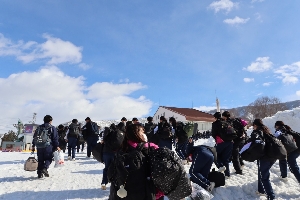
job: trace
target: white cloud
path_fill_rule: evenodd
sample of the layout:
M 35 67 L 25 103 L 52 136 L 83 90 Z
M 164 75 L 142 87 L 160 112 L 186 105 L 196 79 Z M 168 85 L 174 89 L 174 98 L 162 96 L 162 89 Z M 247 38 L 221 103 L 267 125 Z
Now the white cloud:
M 260 13 L 255 13 L 254 15 L 256 20 L 260 22 L 263 22 L 263 19 L 262 21 Z
M 267 83 L 263 83 L 263 86 L 268 87 L 266 86 L 270 86 L 273 82 L 265 82 Z
M 236 7 L 236 8 L 238 7 L 238 3 L 235 3 L 229 0 L 221 0 L 219 1 L 215 1 L 210 4 L 208 8 L 213 9 L 215 12 L 216 13 L 222 10 L 225 10 L 227 14 L 228 13 L 232 10 L 232 9 Z
M 129 117 L 140 117 L 148 114 L 152 106 L 152 102 L 143 96 L 135 98 L 129 96 L 134 92 L 146 88 L 146 86 L 140 83 L 129 83 L 117 84 L 106 82 L 96 82 L 90 86 L 86 86 L 84 77 L 71 77 L 65 74 L 53 65 L 52 67 L 43 68 L 38 71 L 33 72 L 27 71 L 19 73 L 13 74 L 6 78 L 0 78 L 0 93 L 3 94 L 0 100 L 0 113 L 5 113 L 6 119 L 15 118 L 20 118 L 21 120 L 30 113 L 36 112 L 38 115 L 38 123 L 41 123 L 44 115 L 49 114 L 54 118 L 54 124 L 57 125 L 75 118 L 82 120 L 88 116 L 93 120 L 108 119 L 118 119 L 124 116 Z M 9 124 L 15 123 L 15 120 L 6 122 Z
M 274 71 L 275 74 L 279 74 L 278 77 L 278 78 L 282 79 L 282 82 L 286 84 L 295 84 L 299 81 L 300 71 L 300 61 L 298 62 L 296 62 L 290 65 L 286 65 L 282 66 L 275 70 Z
M 243 78 L 244 82 L 249 83 L 250 82 L 254 82 L 254 78 L 244 78 L 244 80 Z
M 63 63 L 80 63 L 82 59 L 82 53 L 81 55 L 82 48 L 77 46 L 70 42 L 62 40 L 58 38 L 53 37 L 47 34 L 43 34 L 43 36 L 46 40 L 45 42 L 40 44 L 36 42 L 32 41 L 26 42 L 22 41 L 14 42 L 9 39 L 4 37 L 4 35 L 0 33 L 0 56 L 15 56 L 17 60 L 19 60 L 24 63 L 28 63 L 40 60 L 45 60 L 48 65 Z
M 273 64 L 270 60 L 269 62 L 269 57 L 258 57 L 255 62 L 252 62 L 251 65 L 246 68 L 242 68 L 245 70 L 250 72 L 254 72 L 259 73 L 270 70 L 272 67 Z
M 251 3 L 262 2 L 265 0 L 252 0 Z
M 87 70 L 91 68 L 92 67 L 84 63 L 81 63 L 77 66 L 80 68 L 84 70 Z
M 256 96 L 260 96 L 264 93 L 259 93 L 257 94 L 256 95 Z
M 251 18 L 246 18 L 246 19 L 238 17 L 237 15 L 235 18 L 231 19 L 225 19 L 223 22 L 227 24 L 233 25 L 238 24 L 243 24 L 247 23 L 250 19 Z
M 295 95 L 300 96 L 300 90 L 295 93 L 297 94 Z
M 200 106 L 198 107 L 194 107 L 194 109 L 199 110 L 204 112 L 216 109 L 216 106 Z

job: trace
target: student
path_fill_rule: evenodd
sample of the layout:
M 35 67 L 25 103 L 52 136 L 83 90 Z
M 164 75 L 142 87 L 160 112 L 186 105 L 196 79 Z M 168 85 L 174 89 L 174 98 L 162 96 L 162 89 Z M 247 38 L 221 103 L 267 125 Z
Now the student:
M 91 154 L 91 153 L 93 149 L 97 144 L 97 142 L 99 138 L 99 133 L 98 126 L 94 121 L 93 123 L 89 117 L 88 116 L 85 120 L 86 122 L 85 127 L 84 125 L 85 129 L 84 131 L 87 139 L 87 158 L 90 158 Z
M 285 181 L 287 181 L 287 165 L 288 165 L 290 170 L 294 175 L 298 182 L 300 183 L 300 172 L 299 167 L 297 163 L 297 158 L 299 157 L 300 153 L 298 150 L 296 150 L 291 152 L 290 152 L 287 157 L 287 159 L 279 160 L 279 164 L 281 175 L 281 179 Z M 284 124 L 284 122 L 280 121 L 276 121 L 275 126 L 276 131 L 274 135 L 277 137 L 283 133 L 288 133 L 293 131 L 290 127 Z
M 183 130 L 183 126 L 182 123 L 178 123 L 177 125 L 176 119 L 173 117 L 172 116 L 169 120 L 170 125 L 172 126 L 172 130 L 174 137 L 175 139 L 176 137 L 176 146 L 175 150 L 179 156 L 182 160 L 186 160 L 188 156 L 187 152 L 186 154 L 186 149 L 188 141 L 188 137 L 186 132 Z
M 157 131 L 156 133 L 159 139 L 159 144 L 157 145 L 161 148 L 164 147 L 168 148 L 172 150 L 172 141 L 173 137 L 171 131 L 171 127 L 169 123 L 167 121 L 164 116 L 161 116 L 160 119 L 160 123 L 158 124 Z
M 32 145 L 32 149 L 33 153 L 35 151 L 35 147 L 37 148 L 38 164 L 37 175 L 38 173 L 38 178 L 42 178 L 44 176 L 49 178 L 49 174 L 47 170 L 49 167 L 52 161 L 53 156 L 53 152 L 61 149 L 57 146 L 59 145 L 58 140 L 58 136 L 57 131 L 55 127 L 51 125 L 53 120 L 53 119 L 50 115 L 46 115 L 43 120 L 44 124 L 40 125 L 36 130 L 34 134 Z M 38 138 L 39 134 L 40 135 L 44 133 L 42 132 L 47 133 L 48 137 L 46 142 L 41 142 Z
M 118 129 L 122 131 L 125 131 L 127 119 L 124 117 L 122 117 L 121 121 L 118 125 Z
M 242 142 L 243 144 L 245 136 L 244 131 L 244 129 L 241 129 L 242 133 L 240 134 L 243 136 L 237 137 L 237 138 L 233 140 L 232 153 L 231 158 L 232 156 L 232 161 L 234 169 L 236 174 L 243 175 L 241 163 L 240 165 L 240 156 L 239 152 L 241 144 Z M 233 121 L 236 119 L 232 119 L 230 114 L 228 111 L 224 111 L 222 114 L 222 116 L 223 120 L 228 122 L 233 125 L 234 125 Z M 234 127 L 235 130 L 238 131 L 237 127 Z
M 189 171 L 191 178 L 190 176 L 191 181 L 197 184 L 208 191 L 211 192 L 215 186 L 215 183 L 208 180 L 208 175 L 210 171 L 212 165 L 215 160 L 215 162 L 217 161 L 216 154 L 216 149 L 213 147 L 203 146 L 205 145 L 194 146 L 193 138 L 189 138 L 189 141 L 187 147 L 187 151 L 186 149 L 187 154 L 192 154 L 192 163 Z
M 77 119 L 73 119 L 71 124 L 70 124 L 67 132 L 65 138 L 68 143 L 68 160 L 71 160 L 75 161 L 75 149 L 77 145 L 77 141 L 79 137 L 80 131 L 80 127 Z
M 67 143 L 65 139 L 66 133 L 65 128 L 61 123 L 58 127 L 58 131 L 57 129 L 58 133 L 59 141 L 59 146 L 62 151 L 63 149 L 64 154 L 66 149 Z
M 267 196 L 268 199 L 271 200 L 275 199 L 275 195 L 270 181 L 270 169 L 276 161 L 276 159 L 272 158 L 270 158 L 266 155 L 257 160 L 258 170 L 258 190 L 256 193 L 261 196 Z M 250 142 L 255 142 L 255 140 L 261 140 L 266 142 L 264 135 L 267 134 L 271 134 L 269 130 L 263 123 L 261 119 L 255 119 L 253 122 L 253 131 L 251 134 L 250 138 L 247 143 Z
M 217 167 L 219 168 L 224 167 L 226 168 L 225 173 L 226 178 L 229 178 L 230 176 L 230 171 L 229 166 L 230 160 L 232 153 L 233 144 L 232 140 L 229 140 L 223 139 L 221 134 L 222 128 L 222 122 L 221 113 L 219 112 L 217 112 L 213 115 L 215 119 L 215 122 L 212 123 L 212 136 L 215 140 L 216 141 L 217 161 Z
M 133 160 L 128 161 L 125 166 L 128 170 L 128 174 L 122 174 L 123 170 L 118 170 L 118 175 L 112 179 L 111 176 L 117 175 L 114 173 L 109 175 L 110 180 L 115 180 L 116 182 L 111 183 L 110 191 L 109 200 L 122 200 L 120 199 L 129 200 L 148 200 L 149 192 L 155 190 L 149 190 L 147 182 L 151 179 L 151 173 L 148 167 L 147 162 L 147 158 L 148 148 L 153 148 L 157 150 L 158 146 L 152 143 L 147 143 L 144 136 L 144 127 L 140 124 L 134 124 L 127 126 L 125 136 L 123 143 L 121 152 L 125 154 L 129 154 L 130 152 L 134 151 L 138 148 L 142 150 L 139 151 L 145 156 L 139 161 L 138 170 L 135 165 L 136 162 Z M 120 189 L 115 186 L 119 183 L 119 179 L 122 180 L 126 180 L 125 189 L 127 191 L 127 195 L 125 198 L 121 198 L 117 195 L 117 191 Z M 156 199 L 162 198 L 163 194 L 157 190 L 156 195 Z M 135 168 L 134 173 L 131 171 Z M 135 157 L 131 158 L 135 159 Z

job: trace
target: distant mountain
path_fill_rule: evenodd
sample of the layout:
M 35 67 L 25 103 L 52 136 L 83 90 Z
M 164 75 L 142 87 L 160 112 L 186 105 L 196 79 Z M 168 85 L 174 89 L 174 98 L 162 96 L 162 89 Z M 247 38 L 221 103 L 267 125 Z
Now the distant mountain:
M 229 108 L 225 109 L 222 109 L 221 107 L 221 112 L 226 110 L 231 111 L 235 114 L 236 117 L 239 117 L 246 118 L 247 114 L 247 112 L 246 111 L 248 106 L 244 106 L 240 107 L 233 108 L 227 109 Z M 300 100 L 294 100 L 296 101 L 285 102 L 280 104 L 284 104 L 286 106 L 287 110 L 292 110 L 293 108 L 300 107 Z M 215 109 L 213 110 L 211 110 L 206 113 L 214 114 L 217 110 Z

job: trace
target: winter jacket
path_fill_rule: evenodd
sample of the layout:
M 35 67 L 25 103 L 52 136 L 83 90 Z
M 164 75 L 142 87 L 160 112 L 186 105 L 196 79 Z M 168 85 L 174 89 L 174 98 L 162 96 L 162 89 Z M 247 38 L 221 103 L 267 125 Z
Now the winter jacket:
M 55 151 L 59 145 L 59 140 L 58 142 L 59 137 L 58 136 L 57 129 L 55 127 L 48 123 L 43 123 L 45 124 L 40 125 L 40 127 L 48 127 L 50 128 L 51 126 L 51 131 L 50 135 L 51 141 L 50 145 L 52 146 L 52 150 Z M 32 143 L 32 147 L 35 147 L 35 142 L 33 139 Z
M 255 142 L 255 140 L 261 140 L 266 142 L 266 141 L 263 135 L 264 135 L 263 131 L 261 130 L 253 130 L 253 132 L 252 132 L 250 137 L 246 143 L 253 142 Z M 271 158 L 270 158 L 266 155 L 265 155 L 261 157 L 260 160 L 274 161 L 277 159 Z
M 141 185 L 136 185 L 132 184 L 132 183 L 136 182 L 140 182 L 141 177 L 142 178 L 147 179 L 148 175 L 150 178 L 151 171 L 150 173 L 150 168 L 146 169 L 146 174 L 144 174 L 144 178 L 142 174 L 137 175 L 131 174 L 129 175 L 131 184 L 129 182 L 125 187 L 125 189 L 127 185 L 127 190 L 131 190 L 132 191 L 136 190 L 136 193 L 132 195 L 131 193 L 131 195 L 127 194 L 127 197 L 123 198 L 125 200 L 136 200 L 137 196 L 140 200 L 147 200 L 145 199 L 146 193 L 146 188 L 141 188 Z M 120 188 L 116 188 L 114 184 L 111 184 L 109 199 L 110 200 L 120 200 L 122 199 L 117 196 L 117 190 Z M 152 148 L 157 150 L 158 146 L 152 143 L 145 143 L 144 145 L 144 149 L 142 151 L 143 155 L 147 155 L 148 150 L 146 149 L 149 148 L 148 144 L 150 144 L 151 149 Z M 137 143 L 132 141 L 128 141 L 129 147 L 126 153 L 128 153 L 132 151 L 140 145 L 140 143 Z M 158 199 L 164 195 L 161 192 L 157 190 L 156 197 L 156 199 Z M 147 167 L 148 167 L 147 162 L 146 160 L 143 160 L 144 165 L 142 166 Z M 127 177 L 122 177 L 122 173 L 120 176 L 118 176 L 121 180 L 126 178 Z M 108 174 L 109 178 L 110 174 Z
M 74 130 L 74 129 L 78 128 L 78 131 L 80 131 L 80 126 L 77 124 L 71 123 L 66 133 L 65 139 L 69 139 L 70 137 L 75 138 L 77 139 L 79 136 L 80 135 L 75 135 Z
M 214 157 L 214 162 L 217 166 L 217 152 L 215 147 L 211 147 L 204 145 L 194 146 L 194 142 L 190 143 L 190 141 L 187 146 L 186 152 L 188 155 L 192 154 L 192 158 L 194 161 L 194 157 L 196 154 L 194 153 L 198 152 L 200 146 L 202 147 L 206 147 L 207 149 L 211 151 Z
M 178 140 L 178 144 L 182 144 L 187 142 L 188 141 L 188 137 L 187 133 L 183 130 L 183 127 L 179 125 L 180 126 L 176 126 L 175 131 L 175 136 Z
M 215 140 L 218 135 L 220 137 L 222 129 L 221 119 L 217 119 L 216 121 L 212 123 L 212 136 Z
M 85 124 L 85 130 L 86 138 L 90 137 L 94 137 L 96 138 L 99 136 L 95 134 L 92 126 L 93 125 L 91 124 L 95 122 L 90 122 L 92 121 L 89 122 Z
M 109 133 L 108 131 L 104 131 L 103 134 L 104 147 L 103 148 L 103 153 L 114 153 L 114 151 L 107 145 L 104 144 L 109 142 L 106 140 L 110 139 L 107 137 Z

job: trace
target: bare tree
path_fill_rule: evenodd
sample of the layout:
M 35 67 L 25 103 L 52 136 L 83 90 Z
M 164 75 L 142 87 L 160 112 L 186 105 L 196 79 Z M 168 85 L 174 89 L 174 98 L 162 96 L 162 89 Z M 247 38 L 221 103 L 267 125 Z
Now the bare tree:
M 279 98 L 275 97 L 262 96 L 262 97 L 257 98 L 253 103 L 249 104 L 248 108 L 247 109 L 248 115 L 251 115 L 253 119 L 258 118 L 263 118 L 272 116 L 278 112 L 278 111 L 282 111 L 287 109 L 285 105 L 282 103 L 281 102 Z

